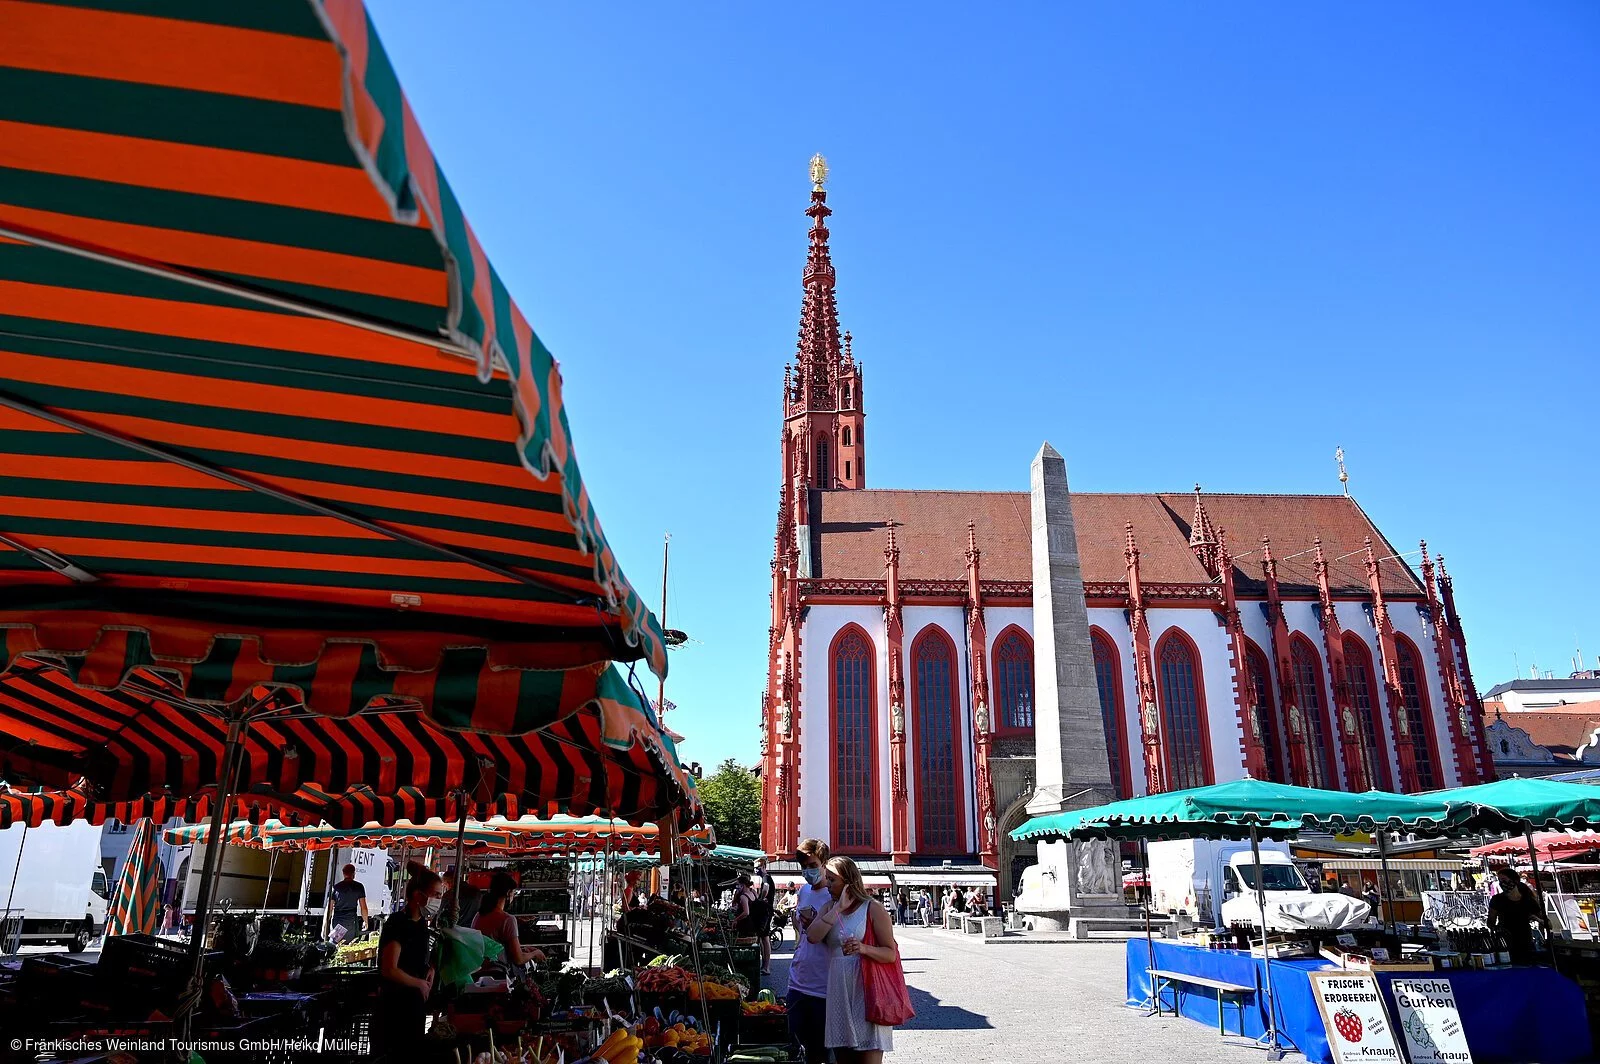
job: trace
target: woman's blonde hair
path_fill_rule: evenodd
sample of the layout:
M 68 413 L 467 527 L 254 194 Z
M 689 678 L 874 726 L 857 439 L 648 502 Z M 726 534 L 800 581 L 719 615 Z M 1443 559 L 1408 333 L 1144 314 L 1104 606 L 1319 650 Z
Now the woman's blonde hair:
M 827 861 L 826 867 L 838 876 L 843 882 L 846 897 L 853 897 L 859 902 L 865 902 L 869 899 L 860 870 L 857 865 L 851 858 L 844 856 L 836 856 Z
M 826 865 L 831 857 L 831 851 L 827 843 L 817 838 L 806 838 L 800 842 L 796 848 L 796 854 L 814 857 L 821 865 Z

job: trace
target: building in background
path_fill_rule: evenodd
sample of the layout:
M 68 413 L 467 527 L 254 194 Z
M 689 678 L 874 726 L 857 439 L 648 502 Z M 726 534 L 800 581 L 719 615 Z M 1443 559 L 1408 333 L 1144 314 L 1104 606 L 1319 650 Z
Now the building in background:
M 1034 681 L 1030 499 L 1028 492 L 914 491 L 867 488 L 864 375 L 838 319 L 821 159 L 815 160 L 798 352 L 783 378 L 780 488 L 772 575 L 768 678 L 762 709 L 763 846 L 785 856 L 800 837 L 817 836 L 881 869 L 982 866 L 997 871 L 1003 897 L 1034 850 L 1008 842 L 1032 791 Z M 1490 779 L 1492 768 L 1450 578 L 1422 547 L 1415 571 L 1349 495 L 1207 494 L 1074 493 L 1073 502 L 1112 779 L 1123 796 L 1253 777 L 1354 790 L 1376 787 L 1413 791 Z
M 1522 680 L 1496 686 L 1484 702 L 1484 723 L 1489 749 L 1499 776 L 1543 776 L 1600 766 L 1600 698 L 1591 689 L 1600 688 L 1600 683 L 1584 678 L 1577 683 L 1563 680 Z

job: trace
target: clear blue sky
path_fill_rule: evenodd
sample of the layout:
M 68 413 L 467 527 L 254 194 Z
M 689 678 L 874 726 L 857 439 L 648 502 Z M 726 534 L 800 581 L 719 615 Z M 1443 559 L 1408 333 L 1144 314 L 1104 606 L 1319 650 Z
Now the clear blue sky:
M 865 368 L 871 485 L 1025 490 L 1029 458 L 1049 438 L 1081 490 L 1337 491 L 1334 446 L 1347 449 L 1354 494 L 1396 545 L 1427 537 L 1454 573 L 1481 688 L 1535 662 L 1566 674 L 1576 637 L 1590 660 L 1600 656 L 1596 401 L 1600 376 L 1600 6 L 1591 2 L 1498 4 L 690 4 L 433 3 L 369 0 L 402 82 L 482 241 L 537 330 L 562 362 L 579 455 L 611 542 L 636 585 L 657 597 L 661 533 L 673 532 L 673 622 L 695 640 L 674 656 L 669 691 L 690 760 L 756 759 L 777 484 L 780 380 L 796 342 L 810 154 L 828 155 L 840 312 Z

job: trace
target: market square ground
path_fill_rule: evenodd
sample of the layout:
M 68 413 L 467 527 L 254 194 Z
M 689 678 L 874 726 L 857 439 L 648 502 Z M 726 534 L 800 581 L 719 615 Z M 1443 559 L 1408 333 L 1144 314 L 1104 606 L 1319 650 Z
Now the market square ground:
M 1151 1064 L 1158 1061 L 1228 1064 L 1261 1061 L 1263 1054 L 1239 1037 L 1219 1038 L 1213 1028 L 1185 1019 L 1147 1017 L 1123 1005 L 1125 944 L 1121 941 L 1062 944 L 1011 943 L 984 946 L 981 941 L 934 928 L 897 928 L 907 978 L 918 1015 L 908 1026 L 895 1031 L 895 1052 L 887 1058 L 947 1062 L 1092 1061 L 1096 1064 Z M 771 985 L 778 993 L 786 989 L 789 941 L 781 955 L 774 954 Z

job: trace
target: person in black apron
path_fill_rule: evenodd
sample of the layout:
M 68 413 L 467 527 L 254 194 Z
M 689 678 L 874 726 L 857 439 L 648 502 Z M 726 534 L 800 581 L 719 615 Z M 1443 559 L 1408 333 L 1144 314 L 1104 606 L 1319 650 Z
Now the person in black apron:
M 427 1002 L 432 993 L 434 974 L 431 962 L 430 922 L 442 907 L 443 885 L 440 875 L 414 862 L 408 866 L 410 877 L 406 886 L 404 907 L 386 920 L 379 941 L 380 990 L 373 1032 L 374 1053 L 403 1059 L 408 1052 L 414 1053 L 426 1030 Z

